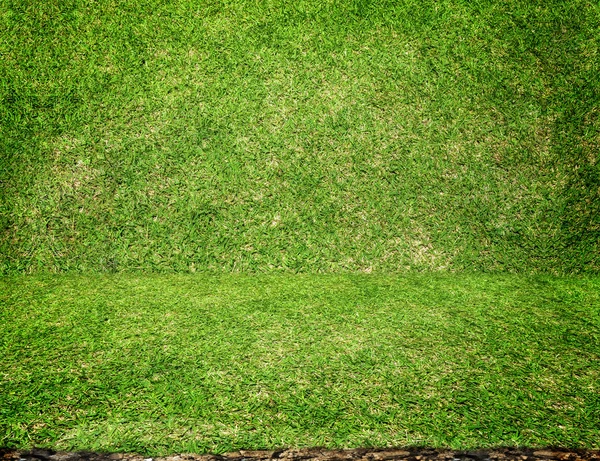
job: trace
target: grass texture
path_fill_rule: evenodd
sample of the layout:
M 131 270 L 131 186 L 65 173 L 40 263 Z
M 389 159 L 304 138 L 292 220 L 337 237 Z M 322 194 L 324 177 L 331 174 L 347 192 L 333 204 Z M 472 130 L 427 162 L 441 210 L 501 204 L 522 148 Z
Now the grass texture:
M 118 275 L 0 278 L 0 446 L 133 451 L 150 456 L 178 452 L 223 452 L 243 448 L 398 446 L 481 448 L 496 446 L 559 446 L 600 449 L 600 278 L 542 276 L 427 274 L 393 275 L 358 274 L 292 275 Z
M 316 1 L 174 0 L 50 1 L 0 0 L 0 274 L 79 272 L 404 272 L 408 271 L 597 273 L 600 267 L 600 117 L 600 5 L 593 1 L 328 0 Z

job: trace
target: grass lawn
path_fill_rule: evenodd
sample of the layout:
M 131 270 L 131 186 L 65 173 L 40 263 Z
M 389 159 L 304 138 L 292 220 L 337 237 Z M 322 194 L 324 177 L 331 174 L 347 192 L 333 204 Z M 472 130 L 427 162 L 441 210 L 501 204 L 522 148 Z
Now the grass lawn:
M 134 451 L 149 455 L 179 452 L 222 452 L 243 448 L 395 446 L 410 445 L 461 448 L 504 446 L 559 446 L 600 449 L 600 278 L 498 275 L 310 275 L 195 275 L 122 275 L 14 277 L 0 279 L 0 446 Z
M 358 272 L 453 271 L 582 273 L 600 271 L 600 54 L 600 3 L 586 0 L 479 0 L 314 0 L 176 0 L 50 1 L 0 0 L 0 272 L 4 274 L 56 272 Z
M 148 455 L 299 446 L 423 446 L 472 448 L 504 445 L 600 448 L 600 2 L 584 0 L 51 0 L 0 0 L 0 446 L 137 451 Z

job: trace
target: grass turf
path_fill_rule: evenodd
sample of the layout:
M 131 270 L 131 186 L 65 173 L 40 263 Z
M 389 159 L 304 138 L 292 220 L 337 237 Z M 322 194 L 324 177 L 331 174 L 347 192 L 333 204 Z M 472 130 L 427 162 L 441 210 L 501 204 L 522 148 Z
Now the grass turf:
M 597 273 L 600 268 L 600 118 L 600 5 L 587 1 L 384 1 L 161 1 L 0 0 L 0 274 L 12 276 L 0 279 L 0 445 L 138 451 L 150 454 L 291 446 L 427 445 L 461 448 L 503 445 L 558 445 L 599 449 L 599 279 L 511 276 L 500 272 Z M 129 275 L 18 277 L 14 274 L 125 272 Z M 213 272 L 211 276 L 131 275 L 135 272 Z M 306 272 L 314 275 L 219 275 L 214 273 Z M 457 275 L 414 275 L 414 271 L 448 271 Z M 496 272 L 495 278 L 472 273 Z
M 153 271 L 157 272 L 307 272 L 414 271 L 597 272 L 600 267 L 599 87 L 600 4 L 584 0 L 426 1 L 418 0 L 278 1 L 158 1 L 2 0 L 0 10 L 0 205 L 0 273 Z
M 499 446 L 562 446 L 600 449 L 600 278 L 499 275 L 259 275 L 173 275 L 135 276 L 117 275 L 0 278 L 0 446 L 135 451 L 150 455 L 178 452 L 221 452 L 238 449 L 314 446 L 340 447 L 408 445 L 463 448 Z

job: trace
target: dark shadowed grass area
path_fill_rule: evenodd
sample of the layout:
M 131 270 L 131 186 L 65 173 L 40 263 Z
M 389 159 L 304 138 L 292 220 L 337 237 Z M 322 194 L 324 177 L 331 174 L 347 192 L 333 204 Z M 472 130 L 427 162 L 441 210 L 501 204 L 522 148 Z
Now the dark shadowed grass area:
M 4 274 L 54 272 L 349 272 L 372 271 L 597 272 L 600 265 L 599 92 L 600 6 L 592 1 L 368 1 L 110 1 L 84 2 L 78 0 L 34 2 L 4 0 L 0 1 L 0 201 L 0 271 Z
M 242 448 L 397 446 L 432 446 L 458 449 L 503 446 L 555 446 L 600 449 L 600 279 L 592 278 L 527 277 L 510 275 L 329 275 L 226 275 L 215 277 L 198 275 L 13 277 L 0 279 L 0 445 L 26 448 L 32 445 L 71 450 L 133 451 L 149 455 L 183 452 L 224 452 Z

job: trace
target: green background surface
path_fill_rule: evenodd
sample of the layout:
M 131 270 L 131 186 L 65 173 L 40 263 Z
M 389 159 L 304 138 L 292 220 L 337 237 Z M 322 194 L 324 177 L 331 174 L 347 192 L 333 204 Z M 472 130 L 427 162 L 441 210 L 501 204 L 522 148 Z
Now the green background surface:
M 599 93 L 600 6 L 590 1 L 303 1 L 63 1 L 35 2 L 2 0 L 0 22 L 0 98 L 1 158 L 0 271 L 4 274 L 54 272 L 365 272 L 448 271 L 597 273 L 600 266 Z

